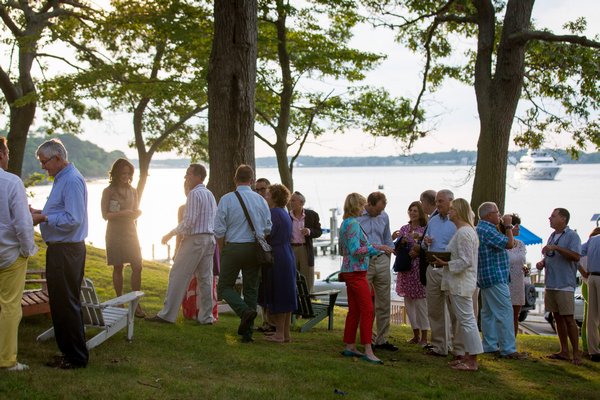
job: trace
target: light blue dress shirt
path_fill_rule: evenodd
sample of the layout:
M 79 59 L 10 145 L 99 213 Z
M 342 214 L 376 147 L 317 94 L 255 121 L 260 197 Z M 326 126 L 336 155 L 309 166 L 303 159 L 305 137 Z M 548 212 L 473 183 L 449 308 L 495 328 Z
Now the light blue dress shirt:
M 391 233 L 389 220 L 389 216 L 383 211 L 377 217 L 373 217 L 365 210 L 361 216 L 357 217 L 358 221 L 368 237 L 368 241 L 372 244 L 381 245 L 386 245 L 393 248 L 394 244 L 391 238 Z
M 447 217 L 449 216 L 444 217 L 439 214 L 435 214 L 430 219 L 424 235 L 432 237 L 432 243 L 428 250 L 434 252 L 445 252 L 448 245 L 457 230 L 455 224 Z
M 587 256 L 587 268 L 588 272 L 600 273 L 600 236 L 594 236 L 587 241 L 582 247 L 582 256 Z
M 88 197 L 86 184 L 84 178 L 71 162 L 66 167 L 56 174 L 52 188 L 42 213 L 48 217 L 48 222 L 39 224 L 42 236 L 45 242 L 81 242 L 88 236 L 88 226 L 87 203 Z
M 255 238 L 251 230 L 235 192 L 230 192 L 223 196 L 219 202 L 215 219 L 214 233 L 217 238 L 225 238 L 225 242 L 232 243 L 247 243 L 254 242 Z M 236 189 L 240 194 L 245 204 L 254 226 L 258 235 L 264 237 L 270 233 L 272 225 L 270 211 L 266 201 L 258 194 L 252 191 L 250 187 L 246 185 L 240 185 Z

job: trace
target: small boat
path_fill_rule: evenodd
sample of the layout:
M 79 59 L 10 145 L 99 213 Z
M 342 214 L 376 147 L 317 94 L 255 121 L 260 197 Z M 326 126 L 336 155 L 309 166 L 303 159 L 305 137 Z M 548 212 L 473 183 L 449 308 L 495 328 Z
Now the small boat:
M 516 166 L 516 172 L 522 179 L 537 180 L 554 180 L 561 168 L 554 157 L 544 151 L 536 150 L 529 150 L 527 154 L 521 157 L 518 164 Z

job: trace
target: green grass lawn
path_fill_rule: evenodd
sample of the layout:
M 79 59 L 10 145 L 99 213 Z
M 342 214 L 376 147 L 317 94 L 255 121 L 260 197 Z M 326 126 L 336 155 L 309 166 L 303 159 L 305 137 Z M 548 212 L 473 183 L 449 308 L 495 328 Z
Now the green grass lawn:
M 335 330 L 327 331 L 325 321 L 307 333 L 292 332 L 292 344 L 267 343 L 258 332 L 252 344 L 241 344 L 236 333 L 239 319 L 229 314 L 222 315 L 215 326 L 200 326 L 191 321 L 180 320 L 175 325 L 165 325 L 136 320 L 134 342 L 127 343 L 124 330 L 91 351 L 89 367 L 78 370 L 54 370 L 43 365 L 57 350 L 55 342 L 36 343 L 35 337 L 52 324 L 47 316 L 24 317 L 20 327 L 19 360 L 30 365 L 31 370 L 20 373 L 0 372 L 0 399 L 310 399 L 347 398 L 356 399 L 417 399 L 422 398 L 505 399 L 596 399 L 600 397 L 600 365 L 587 361 L 581 366 L 542 358 L 558 349 L 557 338 L 522 335 L 518 338 L 519 351 L 528 351 L 532 357 L 525 361 L 507 361 L 485 355 L 480 357 L 480 370 L 476 372 L 462 372 L 451 370 L 446 364 L 447 360 L 424 355 L 420 348 L 406 343 L 412 334 L 407 326 L 391 326 L 391 341 L 399 345 L 400 351 L 396 353 L 381 352 L 377 353 L 385 362 L 384 366 L 372 365 L 360 360 L 345 358 L 340 355 L 345 310 L 340 308 L 336 312 Z M 168 277 L 168 270 L 163 264 L 146 262 L 143 277 L 143 306 L 148 313 L 155 313 L 160 309 Z M 101 299 L 113 298 L 111 269 L 104 264 L 104 250 L 88 248 L 86 275 L 94 281 Z M 41 250 L 30 263 L 30 268 L 42 267 L 45 250 Z M 333 393 L 335 389 L 345 392 L 346 396 Z

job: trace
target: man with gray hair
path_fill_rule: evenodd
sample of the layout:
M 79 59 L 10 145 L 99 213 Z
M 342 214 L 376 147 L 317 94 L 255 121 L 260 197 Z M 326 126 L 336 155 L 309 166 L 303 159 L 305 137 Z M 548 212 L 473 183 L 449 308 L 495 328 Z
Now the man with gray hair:
M 431 344 L 427 351 L 427 355 L 438 356 L 446 356 L 451 346 L 451 321 L 448 304 L 448 294 L 441 289 L 443 268 L 430 263 L 427 269 L 427 276 L 426 292 L 428 315 L 431 331 Z M 435 198 L 436 209 L 432 214 L 424 234 L 423 245 L 427 248 L 421 248 L 420 251 L 445 252 L 448 245 L 456 231 L 456 227 L 448 216 L 451 201 L 455 198 L 452 191 L 445 189 L 437 192 Z M 455 343 L 454 351 L 460 353 L 461 349 L 459 343 Z
M 512 306 L 509 289 L 509 273 L 510 267 L 507 250 L 514 246 L 514 239 L 512 231 L 512 216 L 507 214 L 501 218 L 499 210 L 496 204 L 492 202 L 483 202 L 478 209 L 478 213 L 480 220 L 476 228 L 480 242 L 478 254 L 478 277 L 477 282 L 480 289 L 482 301 L 481 314 L 481 327 L 483 339 L 483 348 L 485 353 L 499 353 L 501 357 L 512 359 L 526 359 L 526 354 L 517 352 L 512 315 Z M 506 235 L 502 234 L 497 228 L 498 223 L 503 223 L 506 230 Z
M 147 321 L 156 322 L 174 323 L 176 321 L 180 306 L 192 277 L 197 277 L 198 293 L 198 309 L 197 322 L 201 325 L 212 325 L 214 321 L 212 298 L 213 274 L 213 259 L 216 243 L 214 235 L 214 220 L 216 212 L 216 201 L 213 195 L 204 184 L 207 173 L 206 168 L 199 164 L 191 164 L 188 168 L 185 175 L 185 185 L 191 189 L 187 196 L 184 214 L 181 223 L 162 238 L 162 243 L 166 244 L 175 235 L 184 235 L 170 272 L 167 292 L 162 310 L 153 317 L 146 318 Z
M 290 208 L 289 214 L 292 221 L 292 232 L 291 243 L 296 262 L 296 267 L 299 273 L 305 277 L 309 292 L 312 292 L 314 284 L 314 271 L 315 259 L 313 243 L 313 239 L 320 237 L 322 233 L 319 216 L 317 212 L 310 210 L 304 208 L 305 198 L 300 192 L 296 191 L 291 195 L 289 204 Z
M 47 281 L 50 307 L 56 342 L 63 355 L 48 362 L 47 366 L 63 369 L 83 368 L 87 365 L 89 356 L 86 344 L 80 296 L 80 289 L 84 275 L 86 249 L 84 241 L 88 233 L 87 198 L 87 187 L 83 177 L 73 164 L 68 161 L 67 151 L 59 139 L 51 139 L 41 144 L 35 152 L 42 168 L 47 171 L 48 175 L 54 177 L 52 188 L 43 210 L 31 209 L 34 225 L 39 224 L 43 240 L 47 243 L 46 264 Z
M 22 180 L 17 176 L 4 170 L 8 169 L 9 151 L 5 138 L 0 136 L 0 370 L 17 371 L 23 371 L 28 369 L 27 365 L 17 362 L 18 336 L 18 329 L 22 316 L 21 300 L 25 282 L 28 258 L 37 252 L 37 247 L 34 242 L 34 236 L 32 218 L 28 208 L 26 192 Z

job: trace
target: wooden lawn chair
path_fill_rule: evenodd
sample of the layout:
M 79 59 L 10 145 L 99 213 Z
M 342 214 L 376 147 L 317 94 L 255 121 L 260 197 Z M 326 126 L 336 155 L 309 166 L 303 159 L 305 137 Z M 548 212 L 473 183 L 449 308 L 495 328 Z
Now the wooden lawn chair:
M 21 303 L 22 307 L 22 313 L 23 317 L 40 314 L 50 314 L 49 300 L 46 279 L 46 272 L 43 270 L 27 270 L 26 274 L 25 289 L 22 295 Z
M 296 280 L 297 286 L 297 298 L 298 308 L 293 314 L 300 316 L 304 319 L 308 319 L 308 321 L 300 327 L 300 332 L 306 332 L 319 323 L 323 319 L 328 318 L 328 330 L 332 330 L 333 326 L 334 308 L 335 302 L 340 291 L 338 290 L 331 290 L 309 293 L 305 277 L 297 272 Z M 312 301 L 316 297 L 321 297 L 324 296 L 329 296 L 329 303 Z
M 122 329 L 127 327 L 127 338 L 130 342 L 133 338 L 134 329 L 135 311 L 140 298 L 145 294 L 140 291 L 131 292 L 110 300 L 100 303 L 92 281 L 85 277 L 81 290 L 81 296 L 82 310 L 85 327 L 98 329 L 101 331 L 87 341 L 86 345 L 89 350 L 99 345 Z M 38 341 L 44 341 L 54 337 L 54 329 L 51 328 L 36 337 Z M 128 308 L 122 308 L 122 304 L 128 304 Z

